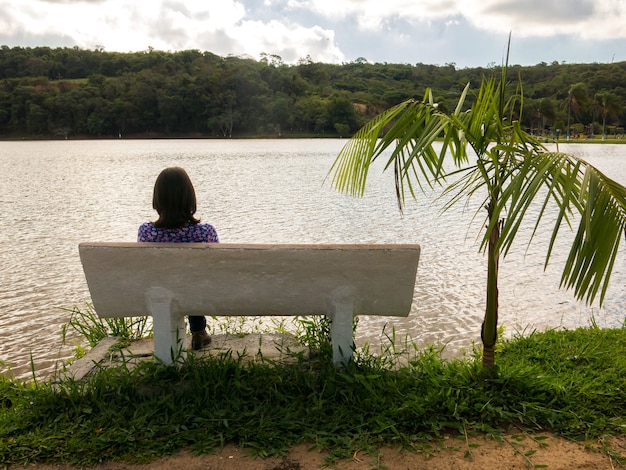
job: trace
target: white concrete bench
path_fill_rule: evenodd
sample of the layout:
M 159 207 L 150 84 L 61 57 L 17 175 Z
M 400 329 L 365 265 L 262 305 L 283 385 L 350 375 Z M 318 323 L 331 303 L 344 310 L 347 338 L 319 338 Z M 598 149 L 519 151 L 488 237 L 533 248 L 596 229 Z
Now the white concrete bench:
M 151 315 L 153 319 L 155 356 L 168 365 L 185 355 L 185 315 L 230 316 L 300 316 L 324 314 L 331 318 L 331 337 L 334 363 L 350 360 L 354 347 L 352 332 L 353 317 L 357 315 L 407 316 L 410 311 L 414 292 L 420 251 L 419 245 L 263 245 L 188 243 L 80 243 L 79 252 L 95 311 L 102 318 Z

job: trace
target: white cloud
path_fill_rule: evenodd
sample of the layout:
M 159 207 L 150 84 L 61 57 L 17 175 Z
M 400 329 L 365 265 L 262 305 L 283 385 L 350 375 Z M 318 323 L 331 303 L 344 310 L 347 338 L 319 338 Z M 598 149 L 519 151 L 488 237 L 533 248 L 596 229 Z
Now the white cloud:
M 458 14 L 461 0 L 382 0 L 321 0 L 288 0 L 288 7 L 295 9 L 302 9 L 311 11 L 329 18 L 342 19 L 349 17 L 354 17 L 361 28 L 365 30 L 381 30 L 389 18 L 400 18 L 406 21 L 426 22 L 434 19 L 438 19 Z
M 279 55 L 289 64 L 309 55 L 313 60 L 336 63 L 361 57 L 376 61 L 476 64 L 483 65 L 499 59 L 509 31 L 513 31 L 514 49 L 525 63 L 596 60 L 598 50 L 615 52 L 622 61 L 626 42 L 626 0 L 299 0 L 154 0 L 146 1 L 110 0 L 0 0 L 0 44 L 19 45 L 77 46 L 90 49 L 99 44 L 109 51 L 139 51 L 151 47 L 162 50 L 200 49 L 223 55 L 248 55 L 258 59 L 262 52 Z
M 257 58 L 262 51 L 283 56 L 284 60 L 293 62 L 310 54 L 316 61 L 339 62 L 343 60 L 343 55 L 334 42 L 334 31 L 317 26 L 307 27 L 292 22 L 273 20 L 263 22 L 247 18 L 244 4 L 234 0 L 221 0 L 217 9 L 215 3 L 204 0 L 154 0 L 150 2 L 129 2 L 125 0 L 103 0 L 95 2 L 60 0 L 53 1 L 35 0 L 17 2 L 10 0 L 0 0 L 0 8 L 3 12 L 0 23 L 7 34 L 23 34 L 28 31 L 32 35 L 44 38 L 54 36 L 70 36 L 79 47 L 91 48 L 101 44 L 106 50 L 125 51 L 145 50 L 149 47 L 164 50 L 203 49 L 222 55 L 248 55 Z
M 438 20 L 446 20 L 462 16 L 471 24 L 484 31 L 496 33 L 505 33 L 514 30 L 517 37 L 550 36 L 558 34 L 571 34 L 586 38 L 604 39 L 611 38 L 626 38 L 626 0 L 438 0 L 349 0 L 288 0 L 289 8 L 309 10 L 329 18 L 341 18 L 354 17 L 361 28 L 365 30 L 381 30 L 390 18 L 397 18 L 410 23 L 427 23 Z
M 334 31 L 326 30 L 318 26 L 307 28 L 294 24 L 285 24 L 274 20 L 266 24 L 255 21 L 245 21 L 238 29 L 238 37 L 241 47 L 247 46 L 250 55 L 257 57 L 263 52 L 280 55 L 284 61 L 294 63 L 299 59 L 310 55 L 318 61 L 325 62 L 339 62 L 343 60 L 343 55 L 334 43 Z
M 543 0 L 528 0 L 524 1 L 506 0 L 466 0 L 465 18 L 480 29 L 497 32 L 513 31 L 516 37 L 547 37 L 562 34 L 579 36 L 585 38 L 605 39 L 626 37 L 626 3 L 622 0 L 615 1 L 595 0 L 559 0 L 547 2 Z

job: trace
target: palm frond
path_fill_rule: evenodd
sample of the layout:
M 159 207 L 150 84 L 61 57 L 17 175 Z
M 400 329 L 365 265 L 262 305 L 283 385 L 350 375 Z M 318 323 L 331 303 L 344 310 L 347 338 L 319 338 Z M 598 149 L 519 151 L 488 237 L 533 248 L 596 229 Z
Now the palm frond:
M 432 188 L 434 184 L 440 183 L 446 178 L 443 166 L 447 145 L 456 145 L 459 139 L 450 138 L 444 139 L 443 148 L 437 151 L 432 144 L 445 134 L 445 129 L 448 124 L 447 116 L 439 112 L 436 105 L 432 100 L 432 95 L 428 89 L 423 101 L 419 102 L 412 100 L 406 101 L 386 111 L 368 123 L 343 147 L 328 174 L 333 173 L 332 184 L 339 191 L 361 197 L 364 193 L 368 175 L 371 164 L 389 150 L 384 169 L 393 168 L 396 182 L 396 196 L 401 210 L 403 206 L 406 192 L 415 198 L 415 184 L 423 190 L 425 185 Z
M 580 205 L 582 212 L 576 236 L 567 259 L 561 280 L 561 285 L 573 289 L 577 298 L 591 304 L 600 292 L 600 305 L 604 299 L 612 269 L 616 259 L 621 239 L 626 233 L 626 188 L 608 177 L 591 165 L 585 164 L 584 176 L 578 190 Z
M 332 166 L 327 177 L 333 172 L 332 184 L 337 190 L 356 196 L 362 196 L 364 192 L 370 165 L 380 151 L 380 144 L 378 140 L 390 122 L 405 113 L 406 109 L 414 106 L 414 101 L 406 101 L 377 116 L 357 132 L 342 149 Z
M 626 230 L 626 188 L 607 177 L 594 167 L 572 155 L 555 152 L 546 152 L 541 154 L 529 155 L 514 169 L 506 189 L 500 194 L 499 211 L 507 213 L 502 226 L 500 240 L 503 256 L 507 254 L 521 226 L 534 202 L 540 202 L 539 211 L 533 216 L 535 221 L 530 243 L 547 211 L 547 206 L 554 206 L 557 210 L 546 256 L 545 265 L 549 262 L 559 232 L 564 221 L 569 225 L 574 214 L 578 214 L 580 219 L 576 236 L 565 265 L 561 281 L 561 287 L 573 288 L 576 298 L 592 303 L 599 292 L 601 304 L 606 291 L 621 239 Z

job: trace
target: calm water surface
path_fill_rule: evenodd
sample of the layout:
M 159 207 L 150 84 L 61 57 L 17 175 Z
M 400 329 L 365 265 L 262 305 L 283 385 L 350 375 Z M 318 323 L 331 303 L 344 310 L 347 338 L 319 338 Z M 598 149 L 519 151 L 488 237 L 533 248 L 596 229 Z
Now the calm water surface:
M 16 376 L 28 377 L 31 356 L 40 377 L 52 374 L 58 361 L 70 357 L 72 346 L 61 345 L 61 327 L 70 318 L 67 310 L 90 301 L 77 250 L 79 241 L 135 241 L 138 224 L 156 217 L 150 206 L 154 180 L 163 167 L 175 165 L 186 168 L 196 186 L 201 220 L 215 224 L 222 242 L 243 243 L 420 243 L 422 251 L 413 307 L 408 319 L 392 319 L 398 339 L 410 336 L 418 345 L 447 344 L 446 351 L 455 355 L 479 341 L 479 327 L 483 317 L 486 262 L 476 243 L 479 221 L 472 222 L 472 206 L 441 214 L 441 204 L 433 195 L 419 196 L 418 202 L 409 202 L 403 216 L 397 211 L 391 174 L 382 174 L 380 166 L 371 174 L 365 199 L 356 199 L 337 193 L 323 180 L 345 140 L 182 140 L 96 141 L 0 142 L 0 287 L 0 362 Z M 567 234 L 547 271 L 542 271 L 546 237 L 540 235 L 527 248 L 528 232 L 520 234 L 520 242 L 501 265 L 500 320 L 508 334 L 535 328 L 588 326 L 592 318 L 602 327 L 622 326 L 625 316 L 626 258 L 623 246 L 603 308 L 576 303 L 571 293 L 558 290 L 560 273 L 571 236 Z M 618 181 L 626 185 L 626 145 L 570 145 L 560 149 L 584 157 Z M 357 345 L 384 343 L 383 329 L 389 318 L 361 318 L 357 332 Z

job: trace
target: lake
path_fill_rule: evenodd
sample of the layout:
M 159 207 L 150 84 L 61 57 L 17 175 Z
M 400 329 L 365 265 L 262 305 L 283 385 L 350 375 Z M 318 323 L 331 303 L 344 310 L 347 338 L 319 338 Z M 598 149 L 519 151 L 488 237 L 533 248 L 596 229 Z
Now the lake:
M 139 224 L 156 218 L 151 206 L 153 182 L 163 167 L 184 166 L 194 183 L 198 199 L 198 217 L 215 226 L 222 242 L 237 243 L 420 243 L 422 250 L 413 306 L 409 318 L 361 318 L 356 335 L 357 346 L 383 344 L 393 325 L 397 339 L 409 337 L 419 346 L 445 344 L 447 354 L 458 355 L 480 342 L 480 325 L 483 319 L 486 261 L 476 240 L 480 220 L 473 221 L 474 207 L 468 206 L 441 213 L 442 202 L 432 194 L 418 196 L 418 201 L 408 201 L 404 214 L 397 210 L 392 173 L 382 173 L 380 164 L 371 172 L 365 197 L 360 200 L 335 192 L 325 178 L 345 139 L 302 139 L 298 140 L 141 140 L 0 142 L 0 241 L 2 248 L 0 252 L 0 359 L 3 371 L 22 378 L 30 375 L 31 357 L 38 375 L 44 377 L 53 373 L 58 361 L 71 357 L 73 345 L 61 345 L 61 328 L 69 319 L 68 309 L 84 307 L 90 300 L 77 251 L 79 241 L 135 241 Z M 603 308 L 576 302 L 571 292 L 559 290 L 560 273 L 572 236 L 564 236 L 547 271 L 542 270 L 547 239 L 540 232 L 529 248 L 526 243 L 532 226 L 520 233 L 519 243 L 501 264 L 500 321 L 508 335 L 546 328 L 588 326 L 592 321 L 603 327 L 621 327 L 625 316 L 626 258 L 623 245 Z M 569 145 L 559 148 L 587 160 L 621 183 L 626 184 L 626 145 Z

